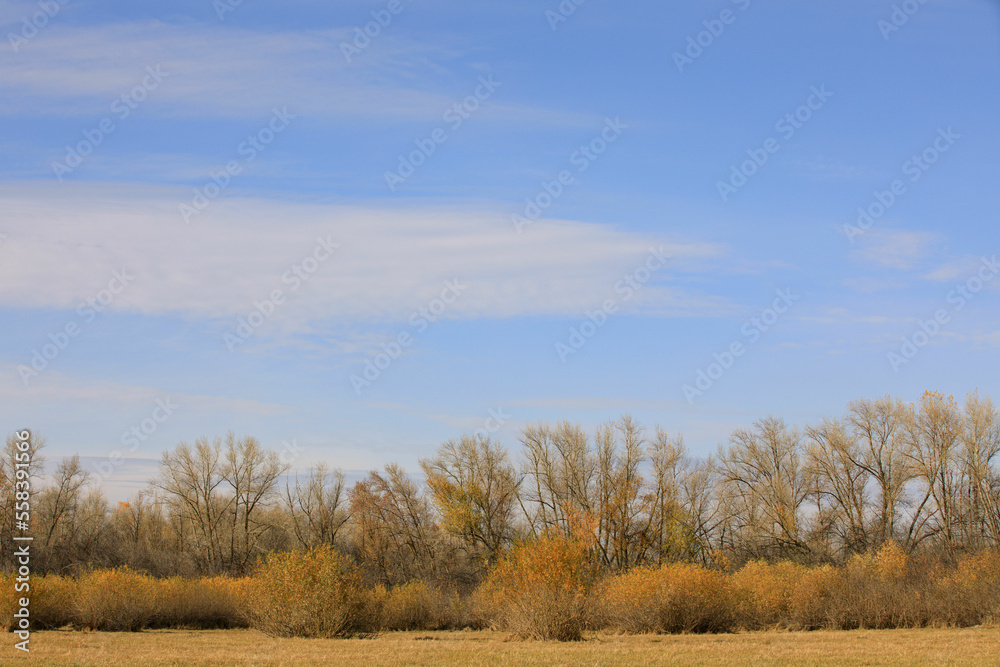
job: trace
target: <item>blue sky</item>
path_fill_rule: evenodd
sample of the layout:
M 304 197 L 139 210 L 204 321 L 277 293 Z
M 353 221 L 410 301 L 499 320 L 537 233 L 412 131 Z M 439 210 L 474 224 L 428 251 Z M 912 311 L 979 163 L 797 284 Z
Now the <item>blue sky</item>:
M 117 449 L 128 457 L 101 481 L 112 498 L 132 491 L 166 447 L 233 429 L 277 448 L 294 442 L 296 468 L 321 460 L 358 471 L 396 460 L 412 470 L 443 441 L 484 428 L 512 447 L 525 423 L 568 419 L 590 427 L 624 412 L 684 436 L 693 453 L 708 454 L 735 428 L 772 413 L 799 425 L 840 413 L 851 399 L 889 394 L 913 401 L 927 388 L 960 395 L 977 389 L 998 397 L 997 251 L 1000 4 L 983 0 L 792 2 L 582 2 L 472 2 L 172 2 L 169 11 L 132 2 L 0 2 L 0 420 L 8 433 L 27 424 L 48 437 L 50 459 L 78 452 L 96 467 Z M 143 434 L 138 444 L 121 436 L 135 427 Z

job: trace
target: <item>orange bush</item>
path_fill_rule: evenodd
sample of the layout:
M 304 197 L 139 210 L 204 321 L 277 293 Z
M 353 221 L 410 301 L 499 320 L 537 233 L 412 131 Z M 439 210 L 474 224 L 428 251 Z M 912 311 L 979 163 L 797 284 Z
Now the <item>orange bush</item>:
M 157 579 L 126 569 L 90 571 L 77 579 L 55 575 L 32 577 L 29 591 L 32 629 L 72 626 L 100 630 L 138 630 L 151 627 L 204 628 L 251 626 L 273 635 L 319 637 L 371 635 L 382 629 L 423 630 L 490 625 L 521 638 L 578 640 L 585 628 L 603 628 L 626 632 L 713 632 L 781 627 L 804 630 L 915 627 L 930 625 L 965 626 L 1000 622 L 1000 553 L 992 549 L 962 556 L 956 563 L 928 554 L 910 556 L 892 542 L 877 552 L 856 556 L 842 566 L 808 567 L 791 563 L 750 562 L 734 573 L 687 563 L 638 568 L 598 580 L 587 540 L 555 536 L 524 543 L 496 564 L 472 599 L 449 594 L 418 580 L 388 591 L 365 587 L 357 567 L 328 546 L 303 553 L 274 554 L 253 577 L 238 579 L 226 577 Z M 20 593 L 14 591 L 14 576 L 0 575 L 0 627 L 10 629 Z
M 421 581 L 413 581 L 404 585 L 395 587 L 387 593 L 384 610 L 383 627 L 388 630 L 438 630 L 456 627 L 464 614 L 462 601 L 456 596 L 451 596 L 436 588 L 432 587 Z
M 0 593 L 0 626 L 8 630 L 12 629 L 13 614 L 19 607 L 18 600 L 26 596 L 30 601 L 29 608 L 32 629 L 53 629 L 76 623 L 77 617 L 75 605 L 76 591 L 76 582 L 72 579 L 55 575 L 40 577 L 32 577 L 29 582 L 30 590 L 19 592 L 15 590 L 15 577 L 0 575 L 0 586 L 4 587 Z
M 273 554 L 252 578 L 247 603 L 251 626 L 273 636 L 330 637 L 346 637 L 377 634 L 381 626 L 385 592 L 380 590 L 370 590 L 364 587 L 361 575 L 356 567 L 331 547 L 324 546 L 301 553 Z
M 629 633 L 657 632 L 659 628 L 659 611 L 664 599 L 664 594 L 662 578 L 657 567 L 635 568 L 627 573 L 607 577 L 600 582 L 595 591 L 594 608 L 591 617 L 591 624 L 595 627 L 615 630 Z
M 638 568 L 624 574 L 609 578 L 600 586 L 601 598 L 596 605 L 595 622 L 603 627 L 629 632 L 658 632 L 669 633 L 692 632 L 720 632 L 733 629 L 736 603 L 733 586 L 726 574 L 694 564 L 678 564 L 666 564 L 656 568 Z
M 13 615 L 19 607 L 16 602 L 22 595 L 15 591 L 15 576 L 0 573 L 0 620 L 3 624 L 3 630 L 8 631 L 13 631 Z
M 793 629 L 810 630 L 825 628 L 831 625 L 830 611 L 831 599 L 841 582 L 839 570 L 830 565 L 803 569 L 795 587 L 791 592 L 789 602 L 790 625 Z
M 155 614 L 151 624 L 160 627 L 202 629 L 246 626 L 245 610 L 248 579 L 235 579 L 223 576 L 197 579 L 174 577 L 157 581 L 156 588 Z
M 804 567 L 790 562 L 782 562 L 771 564 L 757 561 L 748 563 L 731 577 L 737 601 L 737 624 L 745 629 L 758 630 L 791 625 L 793 595 L 798 588 L 806 570 Z
M 106 570 L 98 570 L 86 573 L 76 582 L 74 599 L 77 624 L 88 629 L 114 631 L 137 631 L 147 627 L 155 617 L 157 597 L 155 579 L 125 568 Z
M 587 544 L 582 540 L 560 536 L 548 536 L 519 545 L 513 552 L 496 563 L 483 587 L 481 599 L 486 617 L 493 626 L 507 631 L 518 638 L 555 639 L 564 641 L 580 639 L 586 623 L 587 607 L 595 575 Z
M 936 578 L 932 597 L 937 602 L 938 622 L 956 626 L 969 626 L 1000 621 L 1000 553 L 986 550 L 960 558 L 957 569 Z
M 838 575 L 827 604 L 827 627 L 834 629 L 873 629 L 922 627 L 936 620 L 940 611 L 928 595 L 934 576 L 934 563 L 926 558 L 918 564 L 894 542 L 889 542 L 877 552 L 856 555 L 838 570 Z

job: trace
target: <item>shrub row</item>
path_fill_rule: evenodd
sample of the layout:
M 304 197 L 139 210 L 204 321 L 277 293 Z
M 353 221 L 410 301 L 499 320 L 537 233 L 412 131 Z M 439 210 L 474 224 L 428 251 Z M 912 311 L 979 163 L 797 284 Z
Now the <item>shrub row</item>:
M 947 567 L 938 559 L 909 557 L 892 542 L 876 553 L 855 556 L 843 566 L 809 567 L 788 562 L 775 563 L 751 562 L 734 572 L 688 564 L 667 564 L 657 567 L 638 568 L 588 584 L 573 567 L 564 567 L 562 578 L 537 579 L 535 586 L 516 596 L 534 612 L 530 629 L 510 617 L 510 600 L 496 599 L 488 618 L 496 628 L 506 630 L 515 636 L 572 639 L 580 634 L 558 632 L 566 611 L 552 606 L 550 599 L 574 585 L 576 594 L 573 612 L 577 627 L 631 633 L 733 632 L 743 630 L 790 629 L 794 630 L 907 628 L 931 626 L 967 626 L 1000 622 L 1000 553 L 984 551 L 961 558 L 955 566 Z M 507 567 L 530 566 L 531 558 L 520 555 L 507 561 Z M 526 547 L 540 554 L 551 548 L 539 545 Z M 502 585 L 494 574 L 489 583 Z
M 225 577 L 190 579 L 181 578 L 157 579 L 124 568 L 92 571 L 78 578 L 50 575 L 31 579 L 29 592 L 31 624 L 36 629 L 51 629 L 69 626 L 85 629 L 108 631 L 135 631 L 140 629 L 165 627 L 203 629 L 235 627 L 245 625 L 241 620 L 241 611 L 245 604 L 248 579 L 233 579 Z M 26 594 L 16 592 L 14 576 L 0 576 L 0 621 L 10 630 L 16 602 Z
M 389 590 L 365 585 L 357 566 L 331 548 L 273 556 L 250 578 L 157 579 L 125 569 L 93 571 L 78 578 L 51 575 L 31 580 L 31 621 L 35 629 L 65 627 L 112 631 L 135 631 L 147 628 L 207 628 L 252 627 L 275 636 L 332 637 L 371 636 L 383 630 L 429 630 L 489 626 L 518 638 L 574 640 L 588 630 L 636 633 L 722 632 L 779 628 L 798 630 L 919 627 L 935 625 L 966 626 L 1000 622 L 1000 554 L 989 550 L 966 556 L 950 567 L 933 558 L 910 557 L 892 543 L 876 553 L 857 556 L 841 567 L 752 562 L 734 571 L 677 563 L 600 577 L 590 561 L 586 544 L 554 536 L 523 544 L 496 564 L 486 582 L 472 595 L 463 598 L 418 581 Z M 0 577 L 0 621 L 10 630 L 18 597 L 13 577 Z

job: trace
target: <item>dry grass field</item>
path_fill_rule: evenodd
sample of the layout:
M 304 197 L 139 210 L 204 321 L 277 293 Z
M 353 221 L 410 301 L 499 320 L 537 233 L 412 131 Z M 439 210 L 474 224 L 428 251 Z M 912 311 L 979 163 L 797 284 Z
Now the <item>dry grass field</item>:
M 571 643 L 506 641 L 502 634 L 487 632 L 391 632 L 374 639 L 325 640 L 319 639 L 274 639 L 251 630 L 189 631 L 166 630 L 135 633 L 112 633 L 61 631 L 33 633 L 30 657 L 12 648 L 14 636 L 9 634 L 0 652 L 1 664 L 72 665 L 300 665 L 307 664 L 384 666 L 423 665 L 457 666 L 494 665 L 591 665 L 624 666 L 681 664 L 694 665 L 836 664 L 841 665 L 1000 665 L 1000 628 L 977 627 L 962 629 L 932 629 L 859 631 L 773 632 L 714 635 L 588 635 L 584 641 Z

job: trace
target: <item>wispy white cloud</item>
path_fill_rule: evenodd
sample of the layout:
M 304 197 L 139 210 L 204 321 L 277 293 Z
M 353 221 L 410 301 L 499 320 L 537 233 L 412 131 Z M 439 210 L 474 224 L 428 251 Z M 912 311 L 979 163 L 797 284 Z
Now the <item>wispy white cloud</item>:
M 348 64 L 339 46 L 352 38 L 350 29 L 263 33 L 226 26 L 178 25 L 153 21 L 91 26 L 51 25 L 36 37 L 32 49 L 24 48 L 17 58 L 0 58 L 0 114 L 108 115 L 113 101 L 136 86 L 146 75 L 146 66 L 158 67 L 167 75 L 143 103 L 143 113 L 186 117 L 256 117 L 276 106 L 318 118 L 346 117 L 389 120 L 436 120 L 458 100 L 472 93 L 483 67 L 461 75 L 448 69 L 459 53 L 441 46 L 385 35 L 360 58 Z M 500 99 L 486 103 L 482 117 L 514 122 L 591 126 L 599 119 L 575 112 L 521 105 L 513 101 Z
M 976 274 L 983 265 L 984 255 L 967 255 L 952 259 L 925 274 L 924 278 L 931 281 L 940 282 L 948 282 L 965 281 Z M 991 287 L 1000 287 L 997 281 L 987 281 L 984 286 Z M 993 253 L 987 253 L 984 258 L 989 258 L 996 255 Z
M 909 286 L 907 282 L 898 278 L 884 277 L 861 276 L 844 279 L 841 284 L 861 292 L 869 293 L 873 292 L 900 289 Z
M 852 251 L 852 257 L 859 262 L 885 268 L 904 270 L 912 269 L 922 260 L 930 256 L 934 243 L 938 241 L 938 235 L 930 232 L 912 231 L 893 229 L 879 229 L 870 231 L 859 238 L 859 248 Z
M 838 162 L 810 161 L 798 161 L 793 165 L 802 170 L 810 179 L 818 181 L 846 181 L 869 180 L 881 176 L 878 172 L 866 166 L 850 165 Z
M 881 315 L 859 315 L 844 307 L 822 307 L 817 309 L 815 314 L 802 316 L 798 319 L 809 322 L 814 322 L 822 324 L 871 324 L 880 325 L 902 320 Z
M 1000 330 L 994 330 L 996 331 L 980 332 L 973 334 L 972 339 L 974 343 L 980 346 L 1000 348 Z
M 91 381 L 49 370 L 26 386 L 17 380 L 18 372 L 14 365 L 0 366 L 0 400 L 7 402 L 19 401 L 36 405 L 53 405 L 68 402 L 77 406 L 88 405 L 103 408 L 114 406 L 115 411 L 154 405 L 157 399 L 169 398 L 181 404 L 184 412 L 202 411 L 209 414 L 230 413 L 245 415 L 287 415 L 297 410 L 290 406 L 241 398 L 178 392 L 171 393 L 157 387 L 124 384 L 105 380 Z
M 7 238 L 0 274 L 0 305 L 72 309 L 107 286 L 114 270 L 126 269 L 135 279 L 113 302 L 110 309 L 156 315 L 173 314 L 201 320 L 245 315 L 277 288 L 290 298 L 273 322 L 286 331 L 318 333 L 317 322 L 345 326 L 358 321 L 399 322 L 441 294 L 445 280 L 457 279 L 468 287 L 444 315 L 450 318 L 509 317 L 523 315 L 577 315 L 615 295 L 614 284 L 645 262 L 653 246 L 674 256 L 633 299 L 622 302 L 623 310 L 658 315 L 716 315 L 732 309 L 728 300 L 675 285 L 677 275 L 727 255 L 726 247 L 704 243 L 681 243 L 619 231 L 609 226 L 572 221 L 545 220 L 517 235 L 506 212 L 462 207 L 351 207 L 243 198 L 219 199 L 187 226 L 180 216 L 178 204 L 190 201 L 190 191 L 182 188 L 38 183 L 0 189 Z M 296 290 L 290 270 L 312 254 L 320 238 L 341 245 L 334 258 L 323 263 Z

